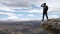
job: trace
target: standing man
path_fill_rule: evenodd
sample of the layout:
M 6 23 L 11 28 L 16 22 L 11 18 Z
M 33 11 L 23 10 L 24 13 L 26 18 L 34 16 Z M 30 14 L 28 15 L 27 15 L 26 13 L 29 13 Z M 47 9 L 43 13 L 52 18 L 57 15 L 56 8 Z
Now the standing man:
M 48 14 L 47 16 L 48 6 L 45 4 L 47 3 L 44 3 L 40 6 L 43 7 L 43 14 L 42 21 L 44 21 L 44 16 L 45 14 L 48 21 Z

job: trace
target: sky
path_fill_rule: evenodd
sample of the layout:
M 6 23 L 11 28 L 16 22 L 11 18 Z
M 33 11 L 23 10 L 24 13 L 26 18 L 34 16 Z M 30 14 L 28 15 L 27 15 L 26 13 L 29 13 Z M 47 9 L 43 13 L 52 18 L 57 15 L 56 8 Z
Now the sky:
M 46 2 L 49 8 L 48 11 L 48 15 L 49 19 L 54 18 L 59 18 L 60 16 L 60 0 L 0 0 L 0 20 L 10 20 L 19 21 L 23 20 L 21 21 L 25 20 L 23 21 L 28 20 L 41 20 L 42 19 L 43 7 L 42 9 L 41 4 L 45 2 L 45 4 Z M 45 17 L 45 19 L 46 19 L 46 18 Z

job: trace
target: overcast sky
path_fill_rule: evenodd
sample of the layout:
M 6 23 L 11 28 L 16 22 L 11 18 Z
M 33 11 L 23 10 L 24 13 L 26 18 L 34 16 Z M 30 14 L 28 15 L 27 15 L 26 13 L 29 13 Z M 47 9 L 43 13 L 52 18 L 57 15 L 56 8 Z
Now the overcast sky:
M 59 14 L 60 10 L 60 0 L 0 0 L 0 20 L 9 20 L 7 19 L 14 20 L 33 20 L 31 19 L 36 20 L 41 20 L 42 18 L 42 7 L 40 5 L 45 2 L 45 4 L 46 2 L 49 8 L 48 12 L 49 18 L 56 18 L 60 17 L 60 12 Z

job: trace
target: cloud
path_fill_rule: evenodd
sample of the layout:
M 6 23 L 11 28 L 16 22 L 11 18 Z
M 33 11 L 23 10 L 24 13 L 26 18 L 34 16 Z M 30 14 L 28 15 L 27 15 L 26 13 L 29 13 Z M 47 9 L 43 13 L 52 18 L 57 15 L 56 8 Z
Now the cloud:
M 17 16 L 25 16 L 22 14 L 17 14 Z
M 35 15 L 33 14 L 28 14 L 27 16 L 33 17 Z
M 0 7 L 0 10 L 3 10 L 9 12 L 13 12 L 14 10 L 9 9 L 11 8 L 5 7 Z
M 14 7 L 28 7 L 29 5 L 29 4 L 28 0 L 2 0 L 1 2 L 0 0 L 1 3 L 7 6 Z
M 0 14 L 0 19 L 5 19 L 9 17 L 9 16 L 4 14 Z
M 18 18 L 15 14 L 11 13 L 8 13 L 0 12 L 0 14 L 4 14 L 10 17 L 4 19 L 0 19 L 2 20 L 13 19 L 17 19 Z
M 58 14 L 60 10 L 60 0 L 0 0 L 0 10 L 3 10 L 7 12 L 2 12 L 2 11 L 0 12 L 0 14 L 4 14 L 10 16 L 7 19 L 11 19 L 11 20 L 32 20 L 32 19 L 34 20 L 34 19 L 41 19 L 43 11 L 42 10 L 43 10 L 43 8 L 41 8 L 41 6 L 40 6 L 43 2 L 46 2 L 49 8 L 48 12 L 49 18 L 56 18 L 59 17 L 59 15 L 54 15 L 54 14 Z M 33 17 L 33 18 L 30 18 Z M 58 16 L 56 17 L 56 16 Z M 55 11 L 55 12 L 54 11 Z M 52 14 L 53 14 L 53 15 Z M 40 16 L 39 15 L 40 15 Z M 39 18 L 40 17 L 40 18 Z
M 41 3 L 46 2 L 48 6 L 49 4 L 50 7 L 55 6 L 53 7 L 57 6 L 58 7 L 60 3 L 60 0 L 0 0 L 0 4 L 1 3 L 7 6 L 9 6 L 13 7 L 11 6 L 15 7 L 13 6 L 18 7 L 32 7 L 29 5 L 33 4 L 37 4 L 41 5 Z
M 59 18 L 60 16 L 56 15 L 49 15 L 49 19 L 54 18 Z
M 60 0 L 1 0 L 0 3 L 2 3 L 2 5 L 5 5 L 5 6 L 13 8 L 12 7 L 15 7 L 16 8 L 16 7 L 26 7 L 27 8 L 27 7 L 32 9 L 32 8 L 34 9 L 35 7 L 36 9 L 39 8 L 40 9 L 41 7 L 37 7 L 40 6 L 43 2 L 46 2 L 49 7 L 49 11 L 55 10 L 56 9 L 57 10 L 58 8 L 60 8 Z M 37 5 L 39 5 L 37 6 Z M 27 10 L 29 10 L 27 9 Z M 33 6 L 32 6 L 33 5 Z
M 29 11 L 33 9 L 29 8 L 23 7 L 25 8 L 13 8 L 10 10 L 19 11 Z
M 6 6 L 11 7 L 29 7 L 30 9 L 32 3 L 33 5 L 35 2 L 35 4 L 40 2 L 40 0 L 0 0 L 0 3 Z

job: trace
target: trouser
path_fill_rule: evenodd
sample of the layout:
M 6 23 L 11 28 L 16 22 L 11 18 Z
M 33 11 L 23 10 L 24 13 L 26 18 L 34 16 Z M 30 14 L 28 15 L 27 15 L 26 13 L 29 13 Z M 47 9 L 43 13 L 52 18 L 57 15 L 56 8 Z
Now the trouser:
M 44 17 L 45 15 L 48 21 L 48 17 L 47 13 L 43 13 L 42 21 L 44 21 Z

